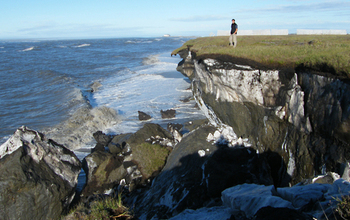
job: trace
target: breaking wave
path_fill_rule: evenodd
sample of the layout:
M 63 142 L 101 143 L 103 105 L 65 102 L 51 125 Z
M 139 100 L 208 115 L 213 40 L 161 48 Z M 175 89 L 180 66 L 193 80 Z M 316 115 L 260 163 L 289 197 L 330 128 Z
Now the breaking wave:
M 90 46 L 90 44 L 82 44 L 74 47 L 78 47 L 77 48 Z
M 34 49 L 35 47 L 34 46 L 23 50 L 21 50 L 25 52 L 26 51 L 30 51 Z
M 46 132 L 45 133 L 46 136 L 63 145 L 72 150 L 80 148 L 88 144 L 93 142 L 93 133 L 100 130 L 104 130 L 118 123 L 120 120 L 115 110 L 112 109 L 105 106 L 93 108 L 89 107 L 83 107 L 77 110 L 68 120 L 64 121 L 58 125 Z

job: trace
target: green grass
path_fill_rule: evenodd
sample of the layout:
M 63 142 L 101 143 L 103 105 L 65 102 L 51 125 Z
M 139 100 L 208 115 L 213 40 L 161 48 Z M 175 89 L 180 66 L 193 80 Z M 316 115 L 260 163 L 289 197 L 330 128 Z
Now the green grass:
M 350 219 L 350 196 L 348 195 L 344 196 L 343 195 L 341 199 L 337 199 L 338 203 L 335 211 L 340 215 L 342 219 Z
M 212 57 L 220 57 L 226 61 L 237 59 L 241 61 L 244 60 L 248 63 L 257 63 L 270 68 L 278 68 L 289 67 L 296 68 L 301 66 L 307 68 L 318 71 L 326 71 L 336 75 L 350 77 L 350 35 L 288 35 L 284 36 L 237 36 L 237 48 L 229 47 L 228 37 L 207 37 L 199 38 L 187 41 L 183 46 L 173 51 L 172 54 L 176 54 L 190 45 L 190 50 L 194 52 L 197 58 Z
M 128 207 L 124 206 L 122 200 L 122 196 L 120 192 L 117 197 L 109 197 L 102 199 L 97 200 L 92 202 L 89 207 L 86 207 L 86 204 L 81 203 L 73 210 L 71 212 L 67 217 L 61 219 L 68 220 L 93 220 L 97 219 L 106 220 L 112 219 L 129 220 L 134 219 Z

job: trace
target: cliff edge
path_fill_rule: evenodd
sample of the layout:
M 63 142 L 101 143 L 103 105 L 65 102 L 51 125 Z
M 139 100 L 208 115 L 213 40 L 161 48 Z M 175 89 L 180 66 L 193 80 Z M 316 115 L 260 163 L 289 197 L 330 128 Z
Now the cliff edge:
M 344 166 L 348 166 L 350 135 L 350 86 L 348 80 L 322 74 L 317 74 L 300 69 L 285 68 L 268 70 L 259 68 L 259 64 L 254 67 L 232 61 L 207 58 L 196 58 L 190 50 L 186 49 L 179 53 L 183 58 L 177 69 L 192 80 L 192 90 L 198 104 L 206 114 L 211 123 L 218 127 L 229 126 L 234 132 L 233 136 L 246 141 L 247 145 L 254 148 L 260 153 L 271 151 L 279 154 L 283 159 L 280 166 L 287 166 L 287 173 L 278 173 L 279 178 L 278 183 L 282 186 L 292 185 L 311 177 L 328 172 L 335 172 L 346 175 L 343 171 Z M 276 173 L 283 169 L 276 169 Z

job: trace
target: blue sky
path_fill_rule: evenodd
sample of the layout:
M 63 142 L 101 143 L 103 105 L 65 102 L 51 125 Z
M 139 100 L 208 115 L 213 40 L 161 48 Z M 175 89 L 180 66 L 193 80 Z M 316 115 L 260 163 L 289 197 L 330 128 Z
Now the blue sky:
M 10 0 L 1 2 L 0 25 L 0 39 L 47 38 L 99 38 L 130 37 L 156 37 L 168 34 L 175 36 L 208 36 L 214 34 L 219 30 L 230 30 L 231 18 L 235 18 L 240 30 L 279 29 L 288 29 L 290 33 L 295 33 L 297 29 L 346 29 L 350 34 L 350 0 L 246 0 L 242 1 L 234 0 L 222 0 L 218 1 L 210 0 L 178 0 L 174 1 L 156 0 L 143 1 L 139 0 L 59 0 Z

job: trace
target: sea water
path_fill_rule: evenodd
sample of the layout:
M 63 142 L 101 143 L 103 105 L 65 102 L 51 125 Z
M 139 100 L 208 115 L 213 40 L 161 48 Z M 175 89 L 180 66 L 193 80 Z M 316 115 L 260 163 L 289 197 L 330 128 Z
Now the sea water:
M 190 38 L 179 37 L 163 37 L 161 38 L 133 38 L 111 39 L 72 40 L 3 41 L 0 42 L 0 145 L 7 140 L 19 126 L 23 125 L 42 132 L 55 141 L 77 151 L 80 158 L 94 146 L 93 133 L 100 130 L 108 134 L 115 134 L 135 132 L 147 122 L 157 123 L 165 127 L 168 122 L 177 123 L 206 117 L 196 108 L 194 99 L 187 102 L 180 101 L 193 96 L 190 89 L 190 81 L 180 73 L 176 71 L 176 67 L 181 58 L 170 56 L 171 51 L 179 47 Z M 160 110 L 176 109 L 176 119 L 161 119 Z M 138 111 L 142 111 L 150 115 L 152 119 L 146 122 L 138 121 Z

